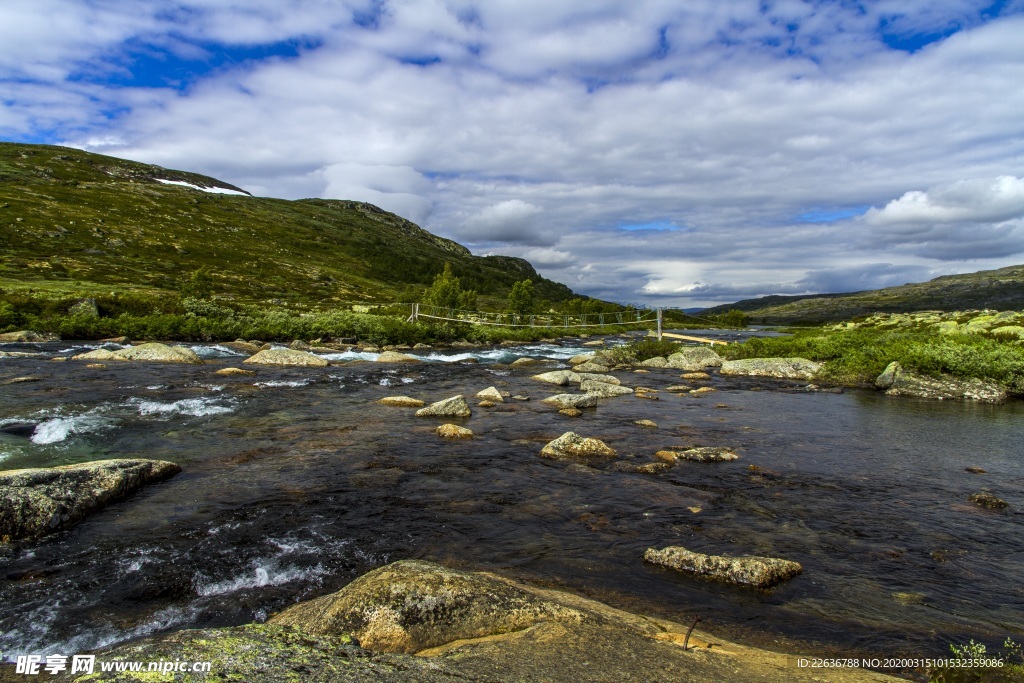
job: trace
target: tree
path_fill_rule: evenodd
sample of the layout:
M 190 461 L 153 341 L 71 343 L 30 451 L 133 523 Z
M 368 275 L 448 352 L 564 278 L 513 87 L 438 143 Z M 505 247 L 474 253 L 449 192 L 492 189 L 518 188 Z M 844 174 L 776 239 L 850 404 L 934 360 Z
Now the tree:
M 182 298 L 207 299 L 211 297 L 213 288 L 213 283 L 208 266 L 203 266 L 198 269 L 187 276 L 183 276 L 179 283 L 179 292 Z
M 455 277 L 452 271 L 450 263 L 446 261 L 443 272 L 435 277 L 433 283 L 424 293 L 422 303 L 443 308 L 471 310 L 476 309 L 476 292 L 472 290 L 463 290 L 459 278 Z
M 508 297 L 508 309 L 511 313 L 520 314 L 530 314 L 536 312 L 537 301 L 534 286 L 531 280 L 528 279 L 514 283 Z

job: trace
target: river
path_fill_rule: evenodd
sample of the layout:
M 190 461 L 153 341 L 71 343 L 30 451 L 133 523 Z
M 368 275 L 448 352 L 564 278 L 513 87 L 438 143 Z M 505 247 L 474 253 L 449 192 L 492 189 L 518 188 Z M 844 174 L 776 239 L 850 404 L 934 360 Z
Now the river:
M 184 472 L 39 543 L 0 552 L 0 651 L 9 662 L 18 654 L 75 653 L 163 631 L 261 621 L 289 604 L 339 589 L 360 574 L 397 559 L 424 558 L 463 568 L 490 570 L 539 584 L 571 590 L 628 609 L 689 623 L 697 614 L 710 632 L 762 646 L 867 656 L 947 656 L 949 643 L 974 639 L 995 647 L 1024 627 L 1024 401 L 997 405 L 891 398 L 870 390 L 819 391 L 797 382 L 718 376 L 706 383 L 717 391 L 699 397 L 663 391 L 679 381 L 679 371 L 617 372 L 625 385 L 661 389 L 657 401 L 630 396 L 608 399 L 572 419 L 539 402 L 559 390 L 529 377 L 587 349 L 568 341 L 500 349 L 430 352 L 422 364 L 373 364 L 374 354 L 335 354 L 329 368 L 257 368 L 257 377 L 217 376 L 215 370 L 240 363 L 245 357 L 213 344 L 194 345 L 206 364 L 108 363 L 104 369 L 50 359 L 88 350 L 87 344 L 5 344 L 3 350 L 36 351 L 40 357 L 0 359 L 0 382 L 21 375 L 38 380 L 0 386 L 0 469 L 50 466 L 108 458 L 152 458 L 177 462 Z M 642 562 L 644 549 L 678 544 L 704 553 L 772 555 L 802 562 L 803 574 L 767 593 L 703 581 Z M 664 473 L 641 474 L 543 459 L 538 454 L 546 442 L 569 430 L 604 440 L 625 460 L 648 463 L 657 449 L 688 445 L 733 447 L 741 459 L 723 463 L 682 462 Z M 472 441 L 445 442 L 432 431 L 442 421 L 374 403 L 385 395 L 408 395 L 431 402 L 462 393 L 468 398 L 490 386 L 532 399 L 479 408 L 460 423 L 476 432 Z M 987 489 L 1009 502 L 1009 510 L 990 511 L 969 503 L 970 494 Z M 555 361 L 541 369 L 509 369 L 508 362 L 525 355 Z M 638 419 L 654 420 L 657 430 L 633 424 Z

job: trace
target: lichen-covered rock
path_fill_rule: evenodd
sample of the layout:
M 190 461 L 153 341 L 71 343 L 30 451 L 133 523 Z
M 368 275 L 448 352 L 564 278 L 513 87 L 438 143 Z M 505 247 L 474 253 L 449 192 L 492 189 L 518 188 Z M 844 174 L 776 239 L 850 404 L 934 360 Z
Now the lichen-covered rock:
M 500 403 L 505 402 L 501 392 L 496 387 L 492 386 L 477 393 L 476 398 L 482 399 L 496 403 Z
M 577 365 L 572 369 L 578 373 L 607 373 L 610 369 L 606 366 L 593 362 L 588 362 Z
M 691 347 L 672 354 L 667 359 L 667 367 L 687 371 L 700 371 L 707 367 L 718 367 L 722 365 L 723 359 L 711 349 L 706 347 Z
M 632 394 L 634 389 L 621 386 L 593 380 L 586 380 L 580 383 L 580 390 L 591 395 L 603 398 Z
M 990 509 L 1003 509 L 1008 507 L 1008 503 L 989 492 L 981 492 L 970 495 L 970 501 L 976 505 Z
M 575 366 L 589 362 L 594 360 L 596 355 L 595 353 L 585 353 L 574 356 L 568 360 L 568 365 Z
M 471 414 L 471 410 L 465 399 L 461 394 L 456 396 L 433 403 L 417 411 L 416 415 L 422 417 L 469 417 Z
M 574 371 L 568 370 L 557 370 L 532 376 L 532 379 L 557 385 L 562 386 L 572 383 L 578 383 L 582 380 Z
M 443 438 L 452 439 L 463 439 L 472 438 L 474 435 L 473 431 L 467 428 L 452 424 L 439 425 L 435 430 L 437 434 Z
M 405 396 L 390 396 L 379 399 L 377 403 L 384 405 L 396 407 L 414 407 L 419 408 L 424 406 L 424 401 Z
M 598 396 L 589 392 L 584 394 L 560 394 L 543 399 L 543 403 L 555 406 L 561 409 L 568 408 L 574 408 L 578 409 L 582 408 L 595 407 L 598 401 Z M 606 385 L 610 387 L 613 385 Z
M 700 371 L 693 372 L 687 372 L 680 375 L 680 378 L 690 381 L 704 381 L 712 379 L 708 373 Z
M 414 653 L 458 640 L 483 637 L 523 630 L 539 622 L 553 620 L 579 623 L 585 616 L 576 610 L 541 598 L 493 575 L 463 572 L 420 560 L 405 560 L 382 567 L 360 577 L 336 593 L 290 607 L 271 619 L 270 624 L 295 626 L 315 635 L 353 635 L 365 649 L 393 653 Z
M 101 361 L 123 361 L 123 358 L 115 354 L 115 352 L 108 349 L 99 348 L 91 351 L 76 355 L 71 357 L 72 360 Z
M 581 437 L 577 434 L 570 431 L 545 445 L 541 452 L 541 456 L 556 459 L 583 459 L 596 457 L 605 458 L 612 458 L 616 457 L 616 451 L 599 439 Z
M 579 382 L 590 381 L 601 382 L 609 384 L 617 385 L 621 384 L 620 380 L 613 376 L 605 374 L 576 372 Z
M 692 387 L 688 385 L 673 385 L 665 388 L 665 391 L 672 393 L 682 393 L 691 391 Z
M 645 561 L 681 571 L 730 583 L 761 588 L 768 588 L 798 575 L 804 570 L 799 563 L 783 559 L 754 556 L 741 556 L 737 557 L 708 555 L 692 552 L 680 546 L 670 546 L 660 550 L 652 548 L 647 549 L 644 555 Z
M 947 376 L 937 378 L 927 377 L 907 372 L 898 362 L 894 361 L 888 365 L 875 381 L 875 386 L 891 396 L 905 396 L 941 400 L 972 400 L 989 403 L 1001 403 L 1007 400 L 1007 393 L 1000 385 L 975 378 L 963 379 Z
M 664 368 L 669 366 L 666 357 L 656 356 L 643 361 L 637 364 L 646 368 Z
M 655 457 L 666 462 L 674 462 L 680 460 L 686 460 L 700 462 L 714 462 L 735 461 L 739 456 L 728 447 L 695 447 L 693 448 L 678 450 L 664 450 L 656 452 Z
M 233 351 L 250 355 L 254 355 L 262 350 L 262 346 L 242 340 L 237 340 L 233 342 L 222 342 L 220 345 Z
M 324 367 L 329 365 L 327 360 L 309 352 L 286 349 L 264 349 L 242 362 L 251 364 L 316 367 Z
M 0 334 L 0 342 L 17 342 L 26 343 L 52 341 L 60 339 L 56 335 L 48 334 L 42 334 L 29 330 L 22 330 Z
M 755 358 L 722 362 L 720 373 L 724 375 L 734 375 L 757 376 L 790 379 L 812 379 L 822 368 L 824 364 L 797 357 L 789 358 Z
M 411 355 L 402 353 L 395 351 L 384 351 L 377 357 L 376 362 L 385 363 L 405 363 L 412 362 L 416 363 L 421 362 L 421 359 Z
M 165 362 L 199 364 L 203 363 L 202 359 L 192 350 L 182 346 L 170 346 L 155 342 L 149 342 L 138 346 L 128 347 L 112 351 L 105 349 L 98 349 L 74 356 L 71 360 L 104 361 L 126 361 Z
M 0 471 L 0 539 L 12 540 L 35 539 L 69 527 L 108 504 L 122 500 L 144 485 L 165 479 L 181 471 L 179 466 L 171 462 L 139 459 L 117 459 L 96 461 L 58 467 Z
M 658 427 L 657 423 L 651 420 L 647 419 L 642 419 L 636 420 L 634 422 L 635 425 L 646 428 L 657 429 Z
M 216 371 L 214 374 L 226 376 L 256 376 L 256 371 L 244 369 L 234 367 L 226 367 Z

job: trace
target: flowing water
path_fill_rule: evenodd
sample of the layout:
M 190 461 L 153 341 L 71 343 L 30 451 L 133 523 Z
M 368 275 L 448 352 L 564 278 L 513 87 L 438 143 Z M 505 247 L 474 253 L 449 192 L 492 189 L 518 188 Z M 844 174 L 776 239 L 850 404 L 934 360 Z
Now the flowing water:
M 996 645 L 1024 628 L 1024 401 L 999 406 L 892 398 L 868 390 L 818 391 L 796 382 L 713 376 L 715 392 L 700 397 L 663 391 L 680 380 L 678 371 L 652 369 L 648 374 L 616 373 L 624 383 L 662 389 L 657 401 L 630 396 L 605 400 L 571 419 L 539 402 L 558 389 L 530 379 L 537 369 L 510 369 L 506 364 L 523 354 L 563 362 L 583 348 L 570 344 L 431 354 L 417 365 L 374 364 L 373 355 L 337 354 L 330 368 L 257 368 L 257 377 L 219 376 L 213 373 L 244 358 L 216 345 L 196 346 L 207 364 L 108 363 L 106 369 L 49 359 L 86 350 L 66 344 L 6 345 L 5 350 L 40 351 L 39 358 L 0 358 L 0 381 L 23 375 L 39 381 L 0 385 L 0 469 L 50 466 L 107 458 L 155 458 L 179 463 L 184 472 L 97 513 L 68 531 L 0 554 L 0 651 L 7 660 L 21 654 L 73 653 L 167 630 L 258 621 L 294 602 L 337 590 L 362 573 L 396 559 L 423 558 L 470 569 L 487 569 L 548 586 L 562 587 L 628 609 L 688 622 L 699 613 L 707 630 L 755 644 L 870 656 L 948 654 L 948 643 L 974 639 Z M 678 544 L 704 553 L 774 555 L 802 562 L 805 573 L 767 593 L 704 581 L 643 563 L 644 549 Z M 658 449 L 690 445 L 733 446 L 741 459 L 724 463 L 681 463 L 661 474 L 638 474 L 538 458 L 546 442 L 569 430 L 604 440 L 628 460 L 648 463 Z M 443 421 L 374 403 L 385 395 L 407 395 L 433 401 L 493 386 L 533 400 L 511 400 L 458 421 L 476 432 L 472 441 L 444 442 L 432 430 Z M 968 495 L 987 489 L 1010 503 L 1005 512 L 972 506 Z M 633 424 L 642 417 L 657 422 L 656 431 Z M 969 474 L 966 466 L 983 467 L 987 474 Z

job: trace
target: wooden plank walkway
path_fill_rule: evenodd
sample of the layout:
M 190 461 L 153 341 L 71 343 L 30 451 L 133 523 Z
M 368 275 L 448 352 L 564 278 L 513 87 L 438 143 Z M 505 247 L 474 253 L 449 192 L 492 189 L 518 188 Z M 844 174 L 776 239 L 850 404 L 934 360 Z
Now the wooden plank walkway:
M 663 332 L 662 335 L 664 337 L 689 341 L 704 343 L 724 345 L 728 345 L 728 342 L 708 338 Z

